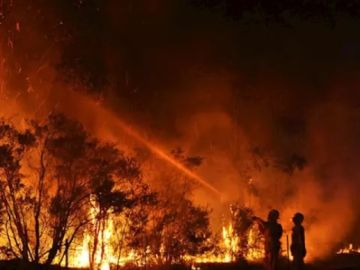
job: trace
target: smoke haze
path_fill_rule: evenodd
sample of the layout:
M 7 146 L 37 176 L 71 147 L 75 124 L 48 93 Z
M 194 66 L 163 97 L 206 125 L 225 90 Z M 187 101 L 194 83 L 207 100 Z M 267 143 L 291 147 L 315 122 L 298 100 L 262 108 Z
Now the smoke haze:
M 155 182 L 161 178 L 163 163 L 147 152 L 146 147 L 133 138 L 123 127 L 128 125 L 166 151 L 180 147 L 190 154 L 202 156 L 205 160 L 197 173 L 224 194 L 221 199 L 199 185 L 192 194 L 194 200 L 213 209 L 212 219 L 215 227 L 222 222 L 222 215 L 230 202 L 237 201 L 254 208 L 256 214 L 265 217 L 268 209 L 277 208 L 281 211 L 281 221 L 288 233 L 291 227 L 291 216 L 298 211 L 304 212 L 310 257 L 318 258 L 331 254 L 338 245 L 347 241 L 360 241 L 357 225 L 360 220 L 358 205 L 359 182 L 358 155 L 360 148 L 360 108 L 359 73 L 360 39 L 354 35 L 360 23 L 345 5 L 340 11 L 324 14 L 318 12 L 308 13 L 279 6 L 270 7 L 259 1 L 260 12 L 251 5 L 236 6 L 235 1 L 208 1 L 208 5 L 192 1 L 119 1 L 30 1 L 2 1 L 1 26 L 1 101 L 3 114 L 8 117 L 42 117 L 52 110 L 62 111 L 79 120 L 99 137 L 118 142 L 123 148 L 136 154 L 139 148 L 145 153 L 143 159 L 146 177 Z

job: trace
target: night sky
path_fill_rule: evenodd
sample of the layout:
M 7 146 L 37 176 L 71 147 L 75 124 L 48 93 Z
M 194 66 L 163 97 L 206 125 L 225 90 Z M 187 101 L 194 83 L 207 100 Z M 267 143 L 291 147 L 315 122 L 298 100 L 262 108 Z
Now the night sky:
M 266 156 L 277 169 L 290 178 L 288 186 L 279 196 L 280 200 L 286 200 L 302 188 L 302 179 L 307 176 L 319 191 L 313 194 L 319 201 L 319 207 L 308 212 L 314 215 L 312 222 L 330 227 L 337 219 L 351 220 L 342 237 L 356 237 L 360 241 L 360 234 L 357 230 L 360 214 L 354 206 L 360 202 L 357 195 L 360 190 L 358 164 L 360 148 L 360 33 L 360 1 L 327 1 L 323 0 L 281 1 L 257 0 L 74 0 L 2 0 L 0 4 L 0 41 L 7 86 L 13 94 L 25 98 L 38 90 L 29 88 L 29 77 L 42 72 L 44 67 L 50 67 L 55 74 L 49 79 L 45 74 L 40 80 L 50 80 L 54 84 L 69 85 L 83 94 L 89 95 L 157 140 L 178 144 L 215 163 L 222 161 L 223 171 L 236 171 L 236 177 L 244 176 L 241 160 L 249 155 Z M 209 173 L 201 171 L 216 186 L 222 186 Z M 293 177 L 295 172 L 306 170 L 303 174 Z M 231 185 L 235 179 L 226 180 L 226 185 Z M 222 156 L 217 161 L 212 155 Z M 333 216 L 328 221 L 326 212 Z M 339 208 L 333 208 L 333 200 Z M 346 214 L 337 216 L 340 210 Z M 269 205 L 277 202 L 265 201 Z M 342 207 L 351 209 L 344 212 Z

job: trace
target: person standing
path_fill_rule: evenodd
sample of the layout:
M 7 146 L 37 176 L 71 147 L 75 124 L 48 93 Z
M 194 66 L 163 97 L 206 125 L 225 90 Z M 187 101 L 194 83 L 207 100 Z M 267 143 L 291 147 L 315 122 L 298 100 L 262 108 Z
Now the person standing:
M 304 228 L 301 223 L 304 221 L 304 215 L 300 213 L 296 213 L 293 218 L 292 221 L 293 219 L 294 226 L 292 230 L 292 235 L 291 239 L 292 239 L 290 250 L 293 257 L 293 265 L 295 270 L 303 270 L 304 268 L 304 259 L 306 255 L 305 235 Z
M 265 240 L 265 265 L 268 270 L 277 270 L 278 266 L 281 244 L 280 240 L 282 236 L 283 232 L 282 226 L 278 222 L 280 214 L 278 210 L 272 209 L 268 214 L 268 219 L 265 221 L 258 217 L 254 217 L 254 221 L 258 222 L 260 231 L 264 234 Z

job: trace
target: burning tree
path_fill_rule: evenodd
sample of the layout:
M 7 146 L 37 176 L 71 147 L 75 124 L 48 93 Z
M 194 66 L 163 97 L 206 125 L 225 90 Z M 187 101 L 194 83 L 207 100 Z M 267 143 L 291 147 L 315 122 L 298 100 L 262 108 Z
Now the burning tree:
M 202 207 L 195 206 L 189 198 L 191 194 L 193 186 L 191 181 L 185 176 L 177 175 L 170 178 L 164 186 L 165 188 L 161 195 L 160 210 L 161 215 L 157 220 L 157 229 L 160 233 L 159 237 L 161 245 L 159 251 L 163 262 L 168 263 L 179 262 L 184 259 L 184 255 L 191 256 L 196 256 L 205 253 L 214 247 L 210 240 L 211 232 L 209 226 L 209 210 Z M 202 164 L 203 158 L 199 156 L 193 156 L 187 155 L 182 148 L 177 148 L 172 151 L 173 157 L 190 170 L 193 171 Z
M 2 248 L 8 256 L 38 263 L 43 262 L 49 264 L 63 259 L 73 241 L 87 225 L 95 220 L 96 230 L 103 231 L 104 227 L 104 222 L 111 211 L 119 212 L 126 207 L 130 207 L 132 199 L 128 198 L 129 190 L 121 190 L 116 186 L 115 182 L 119 183 L 139 179 L 139 167 L 133 159 L 127 157 L 113 145 L 101 143 L 87 133 L 79 123 L 68 119 L 60 114 L 51 114 L 45 122 L 30 121 L 26 123 L 25 128 L 20 128 L 3 120 L 0 124 L 0 201 L 3 208 L 3 228 L 5 244 Z M 100 211 L 93 217 L 89 211 L 94 201 Z M 93 240 L 95 250 L 97 245 L 97 239 Z
M 145 223 L 143 224 L 137 222 L 139 215 L 132 216 L 131 229 L 133 233 L 130 237 L 130 246 L 136 249 L 144 250 L 143 256 L 147 256 L 149 261 L 168 264 L 183 262 L 185 254 L 194 256 L 203 253 L 211 248 L 211 244 L 208 241 L 211 234 L 209 226 L 208 210 L 194 206 L 192 202 L 183 198 L 175 198 L 169 199 L 161 196 L 158 202 L 145 218 Z
M 210 249 L 209 239 L 210 235 L 208 210 L 194 205 L 187 197 L 188 185 L 179 191 L 174 186 L 173 193 L 160 192 L 155 194 L 142 180 L 141 169 L 135 159 L 128 157 L 114 145 L 102 142 L 90 135 L 80 123 L 71 120 L 60 114 L 50 114 L 44 122 L 30 121 L 17 125 L 3 119 L 0 123 L 0 202 L 2 207 L 1 226 L 3 230 L 2 241 L 2 249 L 7 257 L 21 259 L 27 262 L 51 264 L 57 263 L 62 264 L 69 257 L 88 261 L 85 265 L 93 269 L 102 268 L 104 261 L 119 265 L 124 251 L 135 254 L 133 258 L 142 264 L 152 262 L 171 263 L 183 261 L 186 255 L 198 255 Z M 202 161 L 198 158 L 186 158 L 185 161 L 196 166 Z M 114 224 L 122 226 L 114 228 Z
M 102 265 L 106 256 L 107 263 L 119 265 L 123 256 L 123 251 L 127 250 L 128 244 L 125 240 L 125 235 L 131 233 L 133 228 L 129 228 L 129 219 L 137 212 L 137 208 L 140 214 L 147 206 L 156 203 L 156 194 L 150 191 L 149 186 L 143 182 L 140 173 L 140 169 L 136 161 L 132 159 L 119 166 L 115 166 L 116 170 L 120 169 L 114 177 L 125 177 L 126 181 L 121 181 L 121 178 L 112 180 L 108 179 L 105 182 L 103 176 L 93 181 L 95 193 L 91 197 L 92 208 L 91 213 L 94 217 L 87 228 L 87 234 L 90 238 L 88 242 L 90 263 L 91 270 L 97 265 Z M 141 229 L 144 223 L 138 218 L 138 225 Z M 98 160 L 95 164 L 99 164 Z
M 133 207 L 133 205 L 138 198 L 134 197 L 132 192 L 135 182 L 141 181 L 140 176 L 140 170 L 137 163 L 134 159 L 127 158 L 117 149 L 110 145 L 98 147 L 91 157 L 91 167 L 88 168 L 91 175 L 91 189 L 92 193 L 90 199 L 93 218 L 91 229 L 90 231 L 93 238 L 91 242 L 90 267 L 92 269 L 96 263 L 102 263 L 105 253 L 105 245 L 104 236 L 108 221 L 111 215 L 118 214 L 122 212 L 125 208 Z M 96 254 L 100 246 L 100 260 L 96 262 Z
M 205 208 L 196 206 L 191 200 L 187 198 L 191 193 L 191 185 L 187 178 L 177 173 L 175 175 L 172 170 L 170 173 L 161 175 L 165 181 L 156 195 L 151 199 L 147 198 L 146 202 L 138 205 L 138 207 L 130 209 L 128 216 L 129 227 L 128 244 L 130 248 L 137 250 L 141 250 L 140 259 L 144 264 L 149 263 L 166 263 L 164 264 L 178 263 L 184 261 L 186 256 L 195 256 L 203 253 L 213 247 L 211 242 L 210 244 L 209 210 Z M 201 164 L 202 158 L 186 156 L 182 149 L 179 148 L 171 152 L 175 158 L 185 166 L 190 169 L 194 169 Z

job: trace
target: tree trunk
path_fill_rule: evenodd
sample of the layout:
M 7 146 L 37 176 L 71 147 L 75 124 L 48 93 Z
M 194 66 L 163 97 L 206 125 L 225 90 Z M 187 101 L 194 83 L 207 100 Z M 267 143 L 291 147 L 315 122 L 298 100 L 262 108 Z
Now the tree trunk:
M 40 217 L 42 204 L 43 202 L 42 201 L 44 189 L 45 168 L 44 161 L 44 149 L 41 153 L 40 160 L 40 165 L 38 179 L 38 198 L 34 208 L 34 217 L 35 245 L 35 256 L 34 261 L 39 264 L 40 256 L 39 258 L 41 238 L 40 231 L 41 230 Z

